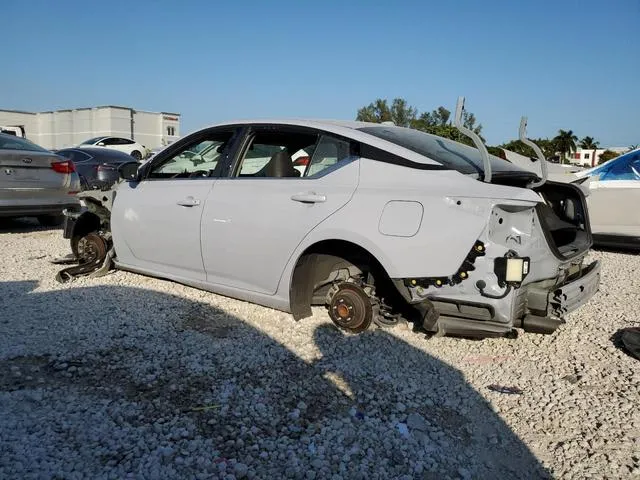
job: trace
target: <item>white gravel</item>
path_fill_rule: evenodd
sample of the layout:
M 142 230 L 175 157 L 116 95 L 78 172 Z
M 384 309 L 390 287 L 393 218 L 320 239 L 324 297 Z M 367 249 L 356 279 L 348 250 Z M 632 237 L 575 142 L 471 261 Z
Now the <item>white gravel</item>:
M 611 337 L 620 328 L 640 325 L 640 255 L 594 251 L 604 263 L 601 290 L 590 304 L 568 317 L 568 324 L 551 336 L 525 334 L 514 340 L 496 339 L 477 341 L 449 338 L 426 338 L 407 329 L 373 330 L 357 337 L 338 334 L 321 308 L 311 318 L 295 323 L 288 315 L 169 282 L 122 272 L 61 286 L 53 278 L 60 267 L 48 261 L 70 251 L 59 230 L 47 230 L 15 221 L 0 228 L 0 479 L 59 478 L 359 478 L 363 479 L 414 478 L 639 478 L 640 472 L 640 363 L 615 347 Z M 510 395 L 489 390 L 491 383 L 523 389 L 522 395 Z

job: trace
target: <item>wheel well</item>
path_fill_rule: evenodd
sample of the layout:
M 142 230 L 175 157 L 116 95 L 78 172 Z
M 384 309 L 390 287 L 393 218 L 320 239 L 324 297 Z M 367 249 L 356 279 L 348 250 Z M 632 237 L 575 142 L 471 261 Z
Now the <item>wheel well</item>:
M 312 245 L 301 254 L 293 270 L 290 287 L 290 306 L 293 317 L 298 320 L 312 315 L 311 307 L 314 293 L 319 285 L 324 281 L 329 281 L 334 273 L 348 270 L 350 274 L 361 273 L 365 275 L 371 275 L 376 283 L 389 283 L 390 280 L 385 270 L 378 260 L 370 252 L 356 244 L 342 240 L 325 240 Z

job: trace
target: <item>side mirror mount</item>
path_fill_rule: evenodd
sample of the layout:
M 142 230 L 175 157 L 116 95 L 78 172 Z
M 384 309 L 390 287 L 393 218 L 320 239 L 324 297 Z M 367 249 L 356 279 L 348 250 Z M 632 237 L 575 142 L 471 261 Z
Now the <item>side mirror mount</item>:
M 126 181 L 139 181 L 140 176 L 139 175 L 139 168 L 140 164 L 135 161 L 129 162 L 123 164 L 118 167 L 118 171 L 120 178 Z

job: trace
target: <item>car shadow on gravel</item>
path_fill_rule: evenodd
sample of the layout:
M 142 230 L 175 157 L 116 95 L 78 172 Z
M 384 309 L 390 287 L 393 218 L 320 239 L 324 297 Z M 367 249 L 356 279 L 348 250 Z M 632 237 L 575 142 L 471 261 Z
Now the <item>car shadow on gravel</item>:
M 325 478 L 334 475 L 351 478 L 549 478 L 549 474 L 523 442 L 519 439 L 455 368 L 405 343 L 385 330 L 373 330 L 357 336 L 341 334 L 330 323 L 317 327 L 308 345 L 319 350 L 316 361 L 305 361 L 282 344 L 236 316 L 207 304 L 151 290 L 120 286 L 81 287 L 72 285 L 60 290 L 39 292 L 37 281 L 0 283 L 0 478 L 29 478 L 41 475 L 68 478 L 73 470 L 83 477 L 140 475 L 161 478 L 213 478 L 224 477 Z
M 21 218 L 6 218 L 0 217 L 0 234 L 5 233 L 28 233 L 38 231 L 62 230 L 62 225 L 58 226 L 43 226 L 34 218 L 27 217 Z

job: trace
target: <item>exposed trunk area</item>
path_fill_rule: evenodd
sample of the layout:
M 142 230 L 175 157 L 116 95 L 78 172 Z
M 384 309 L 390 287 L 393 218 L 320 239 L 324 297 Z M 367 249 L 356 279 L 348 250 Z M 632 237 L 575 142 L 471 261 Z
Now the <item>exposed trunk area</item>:
M 592 244 L 592 238 L 585 195 L 579 187 L 573 184 L 556 182 L 547 180 L 542 186 L 532 189 L 543 196 L 546 203 L 538 205 L 536 211 L 548 243 L 555 255 L 559 258 L 564 260 L 569 259 L 588 250 Z M 516 176 L 512 173 L 505 175 L 496 174 L 490 183 L 523 188 L 539 178 L 533 173 L 529 172 L 524 172 Z
M 586 251 L 592 246 L 592 239 L 585 196 L 581 189 L 575 185 L 548 181 L 541 186 L 533 189 L 543 197 L 546 203 L 537 206 L 537 214 L 550 246 L 558 258 L 568 259 Z

